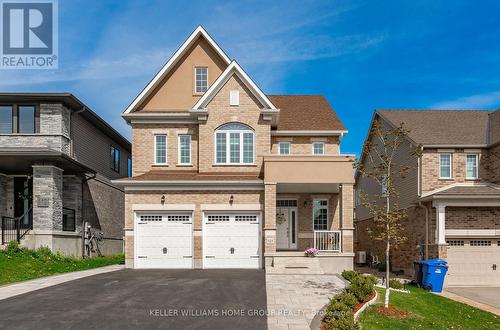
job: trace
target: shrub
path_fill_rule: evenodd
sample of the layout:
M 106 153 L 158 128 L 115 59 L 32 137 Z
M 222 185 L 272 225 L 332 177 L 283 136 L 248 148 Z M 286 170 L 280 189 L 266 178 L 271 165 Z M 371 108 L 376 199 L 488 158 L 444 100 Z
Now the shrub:
M 360 276 L 361 275 L 357 272 L 353 270 L 344 270 L 341 275 L 348 281 L 351 282 L 354 277 Z
M 331 321 L 326 323 L 326 326 L 328 330 L 356 330 L 360 329 L 360 327 L 358 323 L 354 320 L 354 315 L 351 313 L 350 315 L 346 315 L 337 319 Z
M 333 297 L 332 300 L 341 303 L 345 305 L 351 310 L 358 304 L 358 302 L 357 298 L 353 295 L 344 291 L 344 292 Z
M 10 255 L 15 254 L 21 251 L 21 249 L 17 241 L 10 241 L 7 246 L 6 251 L 7 254 Z
M 390 278 L 389 283 L 390 288 L 397 289 L 403 289 L 404 287 L 404 286 L 399 280 L 395 279 L 391 279 Z
M 374 285 L 377 280 L 375 277 L 370 275 L 371 276 L 360 276 L 353 278 L 350 285 L 347 287 L 346 291 L 351 294 L 355 296 L 359 303 L 364 302 L 366 298 L 372 294 Z

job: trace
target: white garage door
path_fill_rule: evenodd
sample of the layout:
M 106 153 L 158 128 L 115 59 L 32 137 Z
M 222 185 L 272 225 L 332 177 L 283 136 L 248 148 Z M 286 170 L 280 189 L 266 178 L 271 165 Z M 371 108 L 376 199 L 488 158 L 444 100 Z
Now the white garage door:
M 484 285 L 493 286 L 500 286 L 500 239 L 496 239 L 475 238 L 473 239 L 448 239 L 447 261 L 449 266 L 448 275 L 447 273 L 445 285 L 450 286 L 454 285 L 473 286 L 480 286 Z
M 135 268 L 192 268 L 193 239 L 192 230 L 192 218 L 191 214 L 175 214 L 171 213 L 165 214 L 137 214 L 136 219 L 135 244 Z
M 212 214 L 209 213 L 204 215 L 203 234 L 204 268 L 260 268 L 260 220 L 258 214 L 226 214 L 222 213 Z

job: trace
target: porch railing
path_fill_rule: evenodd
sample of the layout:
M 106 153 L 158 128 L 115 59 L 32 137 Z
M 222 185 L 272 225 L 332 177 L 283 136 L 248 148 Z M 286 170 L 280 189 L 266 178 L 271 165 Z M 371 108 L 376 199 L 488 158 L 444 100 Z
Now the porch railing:
M 340 231 L 316 230 L 313 235 L 314 243 L 314 247 L 320 251 L 341 252 L 341 235 Z
M 1 220 L 1 239 L 2 245 L 7 243 L 11 241 L 17 241 L 19 244 L 21 240 L 32 228 L 32 207 L 30 207 L 24 214 L 20 216 L 15 218 L 11 217 L 3 216 Z

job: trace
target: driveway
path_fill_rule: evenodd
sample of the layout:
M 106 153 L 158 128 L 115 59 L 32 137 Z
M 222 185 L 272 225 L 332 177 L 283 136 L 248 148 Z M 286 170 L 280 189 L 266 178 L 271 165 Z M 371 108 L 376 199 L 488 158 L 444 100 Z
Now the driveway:
M 500 287 L 448 287 L 444 290 L 469 299 L 475 301 L 498 308 L 500 308 Z
M 266 287 L 264 270 L 133 270 L 127 269 L 88 277 L 28 293 L 0 301 L 0 329 L 99 329 L 103 328 L 118 329 L 266 329 Z

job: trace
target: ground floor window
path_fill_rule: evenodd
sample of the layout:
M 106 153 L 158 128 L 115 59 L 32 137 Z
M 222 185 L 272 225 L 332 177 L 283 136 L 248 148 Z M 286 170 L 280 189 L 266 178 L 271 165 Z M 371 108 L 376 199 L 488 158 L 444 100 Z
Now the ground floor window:
M 75 209 L 63 208 L 63 231 L 75 231 L 76 227 L 76 224 Z
M 313 202 L 313 229 L 316 230 L 328 230 L 328 200 L 326 199 L 314 199 Z

